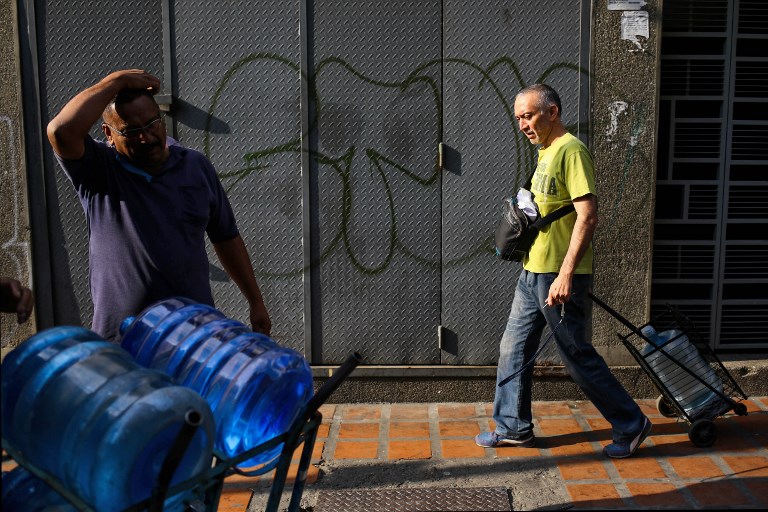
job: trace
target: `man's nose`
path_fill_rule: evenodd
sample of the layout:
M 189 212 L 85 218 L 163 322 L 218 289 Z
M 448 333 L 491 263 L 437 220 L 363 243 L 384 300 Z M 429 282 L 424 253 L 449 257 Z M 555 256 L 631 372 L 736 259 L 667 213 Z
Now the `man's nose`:
M 146 143 L 150 143 L 154 142 L 158 139 L 157 135 L 152 132 L 150 128 L 143 128 L 139 134 L 140 141 Z

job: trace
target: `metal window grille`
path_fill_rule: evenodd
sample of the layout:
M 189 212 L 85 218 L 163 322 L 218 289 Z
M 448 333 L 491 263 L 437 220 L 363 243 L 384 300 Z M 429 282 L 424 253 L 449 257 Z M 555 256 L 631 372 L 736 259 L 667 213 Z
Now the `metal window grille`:
M 768 138 L 768 53 L 765 49 L 768 36 L 768 4 L 760 0 L 672 0 L 664 3 L 660 94 L 661 98 L 655 233 L 653 263 L 652 316 L 667 303 L 675 304 L 691 319 L 712 347 L 721 351 L 768 348 L 768 296 L 764 292 L 768 279 Z

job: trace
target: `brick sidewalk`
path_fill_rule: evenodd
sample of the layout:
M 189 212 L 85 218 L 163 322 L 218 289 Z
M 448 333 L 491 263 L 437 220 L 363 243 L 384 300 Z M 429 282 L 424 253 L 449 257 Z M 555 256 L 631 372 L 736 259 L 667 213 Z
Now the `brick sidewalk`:
M 660 416 L 652 399 L 637 401 L 654 425 L 652 433 L 635 456 L 617 461 L 602 456 L 602 447 L 610 441 L 610 428 L 590 402 L 580 401 L 556 402 L 534 402 L 536 444 L 536 448 L 480 448 L 473 442 L 474 434 L 495 428 L 491 413 L 492 405 L 487 403 L 374 404 L 326 404 L 321 409 L 323 419 L 307 483 L 307 490 L 319 479 L 318 464 L 333 459 L 362 459 L 384 461 L 408 459 L 549 458 L 556 464 L 564 487 L 575 509 L 708 508 L 768 508 L 768 397 L 746 400 L 749 416 L 726 415 L 715 420 L 719 435 L 713 447 L 697 448 L 688 439 L 688 423 Z M 250 494 L 249 488 L 269 486 L 268 475 L 259 480 L 253 478 L 228 485 L 230 493 L 225 493 L 220 510 L 246 510 Z
M 602 447 L 610 441 L 610 431 L 606 422 L 588 401 L 534 402 L 536 444 L 536 448 L 480 448 L 472 440 L 478 432 L 494 429 L 490 403 L 373 404 L 325 404 L 321 409 L 323 417 L 307 480 L 307 490 L 319 481 L 322 462 L 336 459 L 389 461 L 400 460 L 541 458 L 543 463 L 556 464 L 564 487 L 575 509 L 714 508 L 768 508 L 768 396 L 746 400 L 749 416 L 726 415 L 715 420 L 719 435 L 713 447 L 699 449 L 689 441 L 687 423 L 663 417 L 657 412 L 654 399 L 637 401 L 654 424 L 652 433 L 635 456 L 620 460 L 608 459 L 601 454 Z M 243 511 L 247 509 L 254 489 L 263 490 L 272 483 L 269 474 L 261 477 L 232 476 L 226 480 L 218 511 Z M 297 459 L 291 467 L 287 495 L 297 468 Z M 3 470 L 9 470 L 15 463 L 3 463 Z

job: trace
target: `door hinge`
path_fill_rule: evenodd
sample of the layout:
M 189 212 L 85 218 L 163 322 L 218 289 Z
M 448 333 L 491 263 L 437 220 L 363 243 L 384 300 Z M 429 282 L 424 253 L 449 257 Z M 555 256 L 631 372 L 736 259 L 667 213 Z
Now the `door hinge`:
M 438 145 L 438 168 L 442 170 L 444 167 L 444 144 L 445 143 L 441 142 Z
M 438 341 L 438 349 L 442 349 L 442 337 L 443 327 L 442 325 L 438 325 L 437 327 Z

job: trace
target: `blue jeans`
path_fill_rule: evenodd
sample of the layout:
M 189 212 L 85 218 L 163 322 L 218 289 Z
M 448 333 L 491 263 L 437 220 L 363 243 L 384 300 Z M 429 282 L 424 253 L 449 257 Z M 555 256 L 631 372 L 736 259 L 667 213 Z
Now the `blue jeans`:
M 517 371 L 532 358 L 538 348 L 545 325 L 555 332 L 554 337 L 562 360 L 571 377 L 610 424 L 614 442 L 625 442 L 634 437 L 642 427 L 643 415 L 638 406 L 610 371 L 607 365 L 591 344 L 592 300 L 587 296 L 592 284 L 592 275 L 574 275 L 571 299 L 566 303 L 562 325 L 557 326 L 561 319 L 561 306 L 545 307 L 549 289 L 557 274 L 537 274 L 523 270 L 518 281 L 508 322 L 501 341 L 497 375 L 497 384 Z M 496 432 L 505 437 L 517 438 L 529 435 L 533 428 L 531 406 L 533 363 L 528 368 L 501 387 L 496 387 L 493 416 L 496 423 Z

